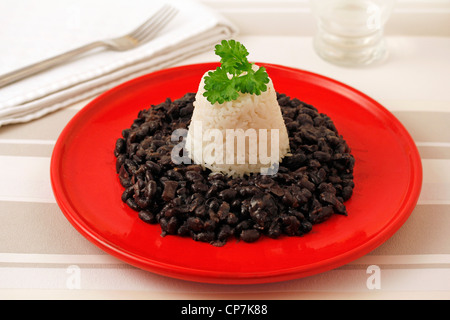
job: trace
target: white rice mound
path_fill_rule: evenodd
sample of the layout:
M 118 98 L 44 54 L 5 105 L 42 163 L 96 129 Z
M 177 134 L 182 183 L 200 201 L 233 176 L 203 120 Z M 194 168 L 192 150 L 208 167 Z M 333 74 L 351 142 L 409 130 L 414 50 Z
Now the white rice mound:
M 199 85 L 194 104 L 194 109 L 186 140 L 186 150 L 193 162 L 209 169 L 214 172 L 220 172 L 228 176 L 234 177 L 248 175 L 252 173 L 261 173 L 270 168 L 277 170 L 278 164 L 289 152 L 289 140 L 287 131 L 276 96 L 276 92 L 271 79 L 267 86 L 267 90 L 260 95 L 250 94 L 241 94 L 235 101 L 211 104 L 203 95 L 204 91 L 204 78 L 207 74 L 206 72 Z M 242 129 L 241 138 L 247 133 L 247 137 L 238 144 L 238 138 L 231 140 L 227 138 L 227 129 Z M 278 134 L 278 140 L 274 140 L 274 152 L 272 152 L 271 137 L 272 133 Z M 259 147 L 264 147 L 265 138 L 267 142 L 266 147 L 262 152 Z M 227 141 L 235 144 L 227 147 Z M 245 140 L 245 148 L 241 142 Z M 266 129 L 267 131 L 262 131 L 258 129 Z M 220 131 L 221 135 L 216 135 Z

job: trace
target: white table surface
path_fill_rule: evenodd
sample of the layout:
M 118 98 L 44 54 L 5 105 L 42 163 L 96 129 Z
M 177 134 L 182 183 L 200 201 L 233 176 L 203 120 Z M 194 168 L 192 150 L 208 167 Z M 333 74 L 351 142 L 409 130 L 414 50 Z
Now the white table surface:
M 407 221 L 394 236 L 365 256 L 342 267 L 306 278 L 269 284 L 232 286 L 196 283 L 164 277 L 135 268 L 106 254 L 81 236 L 64 217 L 54 199 L 50 185 L 49 165 L 54 143 L 67 122 L 91 100 L 87 100 L 28 123 L 0 127 L 0 299 L 335 299 L 450 299 L 450 240 L 448 234 L 450 220 L 450 36 L 388 34 L 389 58 L 382 64 L 366 68 L 353 69 L 334 66 L 321 60 L 312 49 L 312 35 L 291 32 L 273 32 L 269 35 L 247 32 L 244 24 L 244 31 L 236 39 L 244 43 L 251 53 L 250 60 L 286 65 L 318 73 L 343 82 L 365 93 L 381 103 L 403 123 L 414 139 L 421 155 L 424 177 L 422 191 L 418 204 Z M 212 51 L 190 58 L 177 65 L 218 60 Z M 379 268 L 381 282 L 379 287 L 371 288 L 367 281 L 371 275 L 369 267 L 374 265 Z M 28 190 L 26 196 L 18 196 L 19 190 Z M 12 185 L 7 182 L 9 178 L 15 181 Z

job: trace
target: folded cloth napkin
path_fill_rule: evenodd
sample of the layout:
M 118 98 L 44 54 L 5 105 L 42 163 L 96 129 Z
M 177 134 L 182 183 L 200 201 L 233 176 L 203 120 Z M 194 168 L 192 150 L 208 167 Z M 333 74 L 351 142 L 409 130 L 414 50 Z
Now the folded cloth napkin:
M 176 1 L 151 1 L 145 0 L 123 1 L 101 0 L 79 0 L 59 1 L 51 0 L 35 1 L 18 1 L 0 2 L 0 19 L 2 23 L 2 31 L 0 35 L 0 75 L 96 40 L 120 36 L 132 30 L 149 17 L 165 3 L 169 3 L 178 8 L 178 14 L 158 35 L 155 39 L 137 48 L 128 51 L 118 52 L 105 50 L 88 54 L 69 62 L 0 89 L 0 126 L 9 124 L 29 121 L 82 100 L 93 97 L 123 82 L 147 73 L 179 63 L 188 57 L 213 48 L 215 44 L 238 33 L 237 28 L 223 17 L 202 4 L 186 0 Z

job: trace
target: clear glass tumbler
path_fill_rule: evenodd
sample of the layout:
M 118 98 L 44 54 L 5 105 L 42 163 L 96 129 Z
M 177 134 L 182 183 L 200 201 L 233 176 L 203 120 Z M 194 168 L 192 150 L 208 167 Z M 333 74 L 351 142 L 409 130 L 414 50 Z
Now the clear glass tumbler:
M 318 55 L 324 59 L 335 64 L 347 66 L 356 66 L 367 65 L 383 59 L 386 55 L 387 51 L 383 34 L 384 26 L 388 19 L 397 0 L 311 0 L 313 13 L 317 22 L 318 30 L 314 39 L 314 47 Z

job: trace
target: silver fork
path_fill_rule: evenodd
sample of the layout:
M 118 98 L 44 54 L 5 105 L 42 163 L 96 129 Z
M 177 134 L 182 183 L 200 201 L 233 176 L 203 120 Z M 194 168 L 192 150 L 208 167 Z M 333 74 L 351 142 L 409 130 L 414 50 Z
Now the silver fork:
M 128 50 L 136 47 L 152 39 L 177 13 L 178 10 L 169 5 L 165 5 L 160 9 L 146 21 L 134 30 L 127 34 L 120 37 L 92 42 L 88 44 L 56 56 L 0 76 L 0 87 L 2 87 L 60 64 L 79 55 L 99 47 L 103 47 L 111 50 L 122 51 Z

